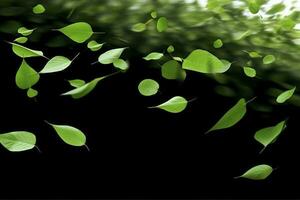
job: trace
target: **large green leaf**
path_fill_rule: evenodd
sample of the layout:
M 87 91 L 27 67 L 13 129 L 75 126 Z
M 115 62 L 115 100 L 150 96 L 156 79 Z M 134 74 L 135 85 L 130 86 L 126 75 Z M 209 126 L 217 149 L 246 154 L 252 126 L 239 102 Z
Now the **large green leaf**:
M 10 151 L 14 152 L 18 152 L 28 150 L 34 148 L 36 143 L 36 138 L 34 134 L 26 131 L 14 131 L 16 132 L 12 132 L 1 134 L 0 135 L 0 142 L 4 147 Z
M 65 57 L 61 56 L 55 56 L 47 62 L 47 63 L 44 67 L 40 72 L 41 73 L 52 73 L 62 71 L 64 70 L 71 65 L 72 61 Z
M 271 166 L 264 164 L 260 165 L 258 165 L 252 168 L 247 171 L 242 175 L 236 178 L 246 178 L 252 180 L 263 180 L 267 178 L 273 171 L 273 168 Z
M 155 80 L 149 79 L 145 79 L 139 83 L 138 88 L 139 92 L 144 96 L 150 96 L 154 95 L 158 92 L 159 86 L 159 85 Z
M 88 40 L 93 34 L 94 33 L 91 26 L 88 23 L 84 22 L 77 22 L 57 30 L 61 32 L 72 40 L 78 43 L 82 43 Z
M 150 108 L 158 108 L 167 111 L 171 113 L 179 113 L 183 111 L 187 107 L 188 101 L 184 98 L 180 96 L 176 96 L 161 104 Z
M 18 56 L 22 58 L 34 57 L 38 57 L 40 56 L 44 57 L 43 52 L 41 51 L 33 50 L 18 44 L 14 43 L 9 43 L 12 45 L 12 49 L 14 53 Z
M 118 48 L 116 49 L 112 49 L 104 53 L 99 56 L 98 61 L 102 64 L 112 64 L 115 60 L 119 59 L 121 55 L 126 48 Z
M 25 60 L 23 60 L 21 65 L 16 74 L 15 81 L 17 86 L 21 89 L 28 89 L 32 87 L 34 85 L 39 81 L 40 75 L 32 68 L 27 64 Z

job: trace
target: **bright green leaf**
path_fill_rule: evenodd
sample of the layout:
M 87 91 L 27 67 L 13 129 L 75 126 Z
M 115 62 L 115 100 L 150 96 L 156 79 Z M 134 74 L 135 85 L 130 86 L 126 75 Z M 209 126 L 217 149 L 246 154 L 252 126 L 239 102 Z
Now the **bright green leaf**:
M 150 14 L 153 19 L 157 18 L 157 12 L 156 11 L 152 11 L 154 12 L 150 12 L 152 13 Z
M 33 13 L 36 14 L 40 14 L 44 13 L 46 9 L 45 8 L 42 4 L 37 4 L 37 5 L 33 7 Z
M 263 58 L 263 63 L 267 65 L 267 64 L 271 64 L 272 63 L 276 60 L 275 56 L 272 55 L 268 55 Z
M 113 63 L 114 66 L 119 69 L 124 70 L 124 71 L 128 69 L 129 67 L 128 63 L 122 59 L 116 59 Z
M 36 97 L 38 95 L 38 91 L 34 89 L 30 88 L 27 90 L 27 96 L 30 98 Z
M 171 80 L 185 80 L 186 76 L 186 74 L 185 70 L 182 69 L 180 64 L 176 61 L 175 60 L 171 60 L 167 62 L 161 67 L 161 73 L 164 78 Z
M 28 36 L 32 34 L 32 32 L 36 29 L 28 29 L 25 27 L 21 27 L 18 29 L 18 33 L 24 36 Z
M 14 131 L 16 132 L 12 132 L 1 134 L 0 135 L 0 142 L 4 147 L 10 151 L 14 152 L 18 152 L 28 150 L 34 148 L 36 143 L 36 139 L 35 135 L 29 132 L 23 131 Z
M 37 72 L 27 64 L 25 60 L 23 60 L 21 65 L 16 74 L 15 81 L 17 86 L 21 89 L 28 89 L 30 88 L 38 82 L 40 77 L 38 73 L 39 72 Z
M 163 56 L 163 54 L 161 53 L 155 52 L 153 52 L 149 54 L 145 57 L 143 57 L 143 59 L 148 61 L 151 60 L 158 60 L 162 58 Z
M 213 43 L 214 48 L 221 48 L 223 45 L 223 43 L 221 39 L 216 39 L 218 40 L 214 41 L 214 45 Z
M 273 4 L 272 8 L 267 11 L 267 14 L 272 15 L 273 15 L 279 12 L 282 12 L 286 7 L 283 3 L 279 3 L 274 5 Z
M 94 40 L 90 41 L 87 45 L 87 47 L 92 51 L 97 51 L 101 49 L 104 44 L 105 43 L 98 44 L 100 43 L 98 43 Z
M 14 41 L 22 44 L 26 43 L 28 40 L 28 38 L 26 37 L 19 37 L 14 40 Z
M 64 34 L 72 40 L 78 43 L 82 43 L 88 40 L 93 34 L 94 33 L 91 26 L 88 23 L 84 22 L 77 22 L 57 30 Z
M 102 64 L 112 64 L 115 60 L 119 59 L 119 58 L 123 52 L 126 48 L 119 48 L 115 49 L 112 49 L 104 53 L 99 56 L 98 61 Z
M 277 103 L 283 103 L 292 97 L 296 89 L 296 87 L 293 88 L 289 90 L 285 91 L 278 96 L 276 100 Z
M 134 24 L 131 29 L 132 31 L 137 32 L 144 32 L 142 31 L 146 30 L 146 25 L 143 23 L 136 23 L 138 24 Z
M 174 46 L 170 45 L 167 49 L 168 54 L 169 53 L 173 53 L 175 49 Z
M 273 171 L 273 168 L 271 166 L 264 164 L 260 165 L 258 165 L 252 168 L 247 171 L 242 175 L 236 178 L 244 178 L 252 180 L 263 180 L 267 178 Z
M 145 79 L 139 83 L 138 88 L 139 92 L 144 96 L 150 96 L 154 95 L 158 92 L 159 86 L 159 85 L 155 80 L 149 79 Z
M 252 78 L 256 76 L 256 70 L 254 68 L 248 67 L 243 67 L 243 68 L 245 75 Z
M 262 57 L 258 52 L 252 51 L 253 52 L 248 52 L 249 56 L 252 58 L 261 58 Z
M 14 43 L 9 43 L 12 45 L 12 49 L 14 53 L 18 56 L 22 58 L 34 57 L 38 57 L 40 56 L 44 57 L 43 53 L 42 51 L 32 50 L 21 45 Z
M 184 98 L 180 96 L 176 96 L 172 98 L 164 103 L 161 104 L 157 106 L 151 107 L 149 108 L 158 108 L 167 111 L 171 113 L 179 113 L 183 111 L 187 107 L 188 101 Z
M 157 22 L 157 31 L 160 32 L 164 32 L 168 27 L 168 20 L 164 17 L 160 17 Z
M 47 63 L 44 67 L 40 72 L 41 74 L 46 73 L 52 73 L 62 71 L 64 70 L 71 65 L 72 61 L 65 57 L 61 56 L 55 56 L 47 62 Z
M 253 14 L 257 14 L 259 12 L 260 8 L 260 4 L 255 0 L 248 0 L 248 5 L 249 11 Z
M 70 80 L 68 81 L 70 85 L 76 88 L 80 87 L 84 85 L 85 85 L 85 81 L 80 79 L 73 79 L 75 80 Z

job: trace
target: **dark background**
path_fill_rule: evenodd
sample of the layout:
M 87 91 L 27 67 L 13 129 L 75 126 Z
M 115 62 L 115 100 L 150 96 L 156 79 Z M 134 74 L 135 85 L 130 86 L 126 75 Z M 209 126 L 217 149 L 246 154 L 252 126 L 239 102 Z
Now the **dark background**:
M 66 80 L 78 78 L 89 80 L 115 71 L 112 66 L 99 64 L 89 65 L 99 57 L 99 52 L 91 53 L 86 49 L 85 44 L 76 45 L 66 39 L 67 44 L 65 48 L 42 47 L 48 57 L 62 55 L 71 58 L 80 51 L 80 57 L 64 72 L 46 75 L 41 75 L 41 80 L 34 88 L 40 92 L 36 99 L 28 99 L 25 92 L 17 88 L 14 81 L 15 74 L 22 60 L 14 55 L 9 44 L 2 41 L 0 46 L 1 74 L 1 96 L 0 100 L 1 114 L 0 131 L 4 133 L 19 130 L 27 130 L 36 134 L 38 147 L 43 151 L 39 153 L 36 149 L 19 153 L 12 153 L 1 147 L 0 151 L 1 165 L 0 198 L 181 198 L 251 198 L 255 199 L 270 198 L 299 198 L 300 194 L 298 181 L 300 177 L 298 120 L 300 113 L 298 108 L 288 104 L 273 107 L 271 113 L 258 112 L 250 107 L 242 121 L 232 128 L 214 132 L 208 135 L 203 135 L 220 117 L 242 97 L 250 99 L 249 95 L 230 98 L 216 94 L 213 89 L 217 82 L 201 74 L 189 72 L 185 82 L 167 81 L 160 77 L 160 70 L 148 67 L 149 63 L 141 59 L 144 55 L 135 48 L 142 41 L 137 38 L 135 43 L 131 44 L 122 57 L 129 59 L 131 67 L 128 72 L 116 75 L 100 82 L 94 91 L 84 98 L 76 100 L 59 95 L 71 89 Z M 87 144 L 90 150 L 69 146 L 61 141 L 54 131 L 44 120 L 57 124 L 68 124 L 80 129 L 87 135 Z M 262 146 L 253 139 L 254 132 L 261 128 L 274 125 L 288 117 L 287 127 L 275 144 L 270 145 L 263 154 L 259 154 Z M 177 114 L 146 108 L 158 104 L 178 94 L 189 99 L 198 98 L 190 103 L 184 112 Z M 269 164 L 277 170 L 265 181 L 252 181 L 234 178 L 257 164 Z M 247 84 L 252 88 L 257 98 L 252 104 L 259 103 L 264 104 L 267 100 L 265 92 L 267 88 L 279 86 L 274 83 L 260 79 L 253 82 L 246 79 Z M 159 94 L 153 97 L 143 97 L 138 93 L 137 84 L 145 78 L 153 78 L 159 82 L 161 86 Z M 40 50 L 42 45 L 57 34 L 52 32 L 44 35 L 39 42 L 33 42 L 29 47 Z M 34 68 L 39 71 L 47 61 L 42 58 L 31 58 L 26 61 Z M 12 41 L 16 35 L 1 34 L 5 40 Z M 105 49 L 113 49 L 114 45 L 108 44 Z M 180 48 L 180 40 L 176 47 Z

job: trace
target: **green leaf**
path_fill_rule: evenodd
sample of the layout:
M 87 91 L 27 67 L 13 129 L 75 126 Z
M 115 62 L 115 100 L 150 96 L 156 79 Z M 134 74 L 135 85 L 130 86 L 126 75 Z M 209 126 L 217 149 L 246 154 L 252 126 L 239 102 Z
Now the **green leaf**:
M 143 57 L 143 59 L 148 61 L 151 60 L 158 60 L 162 58 L 163 56 L 163 54 L 158 52 L 153 52 L 149 54 L 145 57 Z
M 218 40 L 214 41 L 214 45 L 213 43 L 214 48 L 221 48 L 223 45 L 223 43 L 221 39 L 216 39 Z
M 27 90 L 27 95 L 29 98 L 33 98 L 37 96 L 38 95 L 38 91 L 34 89 L 30 88 Z
M 47 123 L 52 126 L 60 138 L 67 144 L 74 146 L 84 146 L 86 142 L 86 137 L 82 131 L 74 127 L 66 125 L 58 125 Z
M 254 68 L 248 67 L 243 67 L 243 68 L 245 75 L 252 78 L 256 76 L 256 70 Z
M 164 17 L 160 17 L 157 22 L 157 31 L 160 32 L 164 32 L 168 27 L 168 20 Z
M 128 69 L 129 67 L 128 63 L 122 59 L 116 59 L 113 63 L 113 64 L 115 67 L 124 71 Z
M 169 80 L 185 80 L 186 76 L 186 74 L 185 70 L 182 69 L 180 64 L 176 61 L 175 60 L 171 60 L 167 62 L 161 67 L 161 71 L 162 77 L 163 77 Z
M 57 30 L 59 31 L 68 37 L 72 40 L 78 43 L 82 43 L 88 40 L 93 34 L 94 33 L 91 26 L 88 23 L 84 22 L 77 22 Z
M 179 62 L 182 62 L 184 60 L 180 57 L 172 57 L 173 59 Z
M 85 81 L 80 79 L 73 79 L 75 80 L 70 80 L 68 81 L 70 85 L 76 88 L 80 87 L 84 85 L 85 85 Z
M 142 32 L 146 30 L 146 25 L 143 23 L 137 23 L 133 25 L 131 29 L 132 31 L 137 32 Z
M 28 89 L 32 87 L 34 85 L 39 81 L 40 75 L 32 68 L 27 64 L 25 60 L 23 60 L 21 65 L 16 74 L 15 81 L 17 86 L 21 89 Z
M 248 5 L 249 11 L 253 14 L 257 14 L 259 12 L 260 8 L 260 4 L 255 0 L 248 0 Z
M 139 83 L 138 88 L 139 92 L 144 96 L 150 96 L 154 95 L 158 92 L 159 88 L 159 84 L 154 80 L 150 79 L 145 79 Z
M 251 58 L 261 58 L 262 56 L 257 52 L 253 51 L 248 53 Z
M 289 17 L 286 17 L 280 21 L 280 27 L 284 30 L 289 31 L 293 29 L 296 25 L 297 24 L 294 20 Z
M 47 62 L 47 63 L 44 67 L 40 72 L 42 74 L 48 73 L 52 73 L 62 71 L 69 67 L 71 65 L 72 61 L 65 57 L 61 56 L 55 56 Z
M 14 41 L 22 44 L 26 43 L 28 40 L 28 38 L 26 37 L 19 37 L 14 40 Z
M 119 58 L 123 52 L 126 48 L 115 48 L 117 49 L 112 49 L 104 53 L 99 56 L 98 61 L 102 64 L 112 64 L 115 60 L 119 59 Z
M 12 152 L 18 152 L 28 150 L 34 148 L 36 143 L 36 139 L 35 135 L 29 132 L 23 131 L 14 131 L 16 132 L 12 132 L 1 134 L 0 135 L 0 143 L 8 150 Z
M 274 5 L 273 6 L 273 7 L 267 11 L 267 14 L 272 15 L 273 15 L 279 12 L 282 12 L 286 7 L 283 3 L 279 3 Z
M 246 113 L 247 109 L 246 108 L 246 104 L 245 99 L 242 98 L 231 108 L 227 111 L 215 125 L 208 131 L 206 132 L 208 133 L 212 131 L 229 128 L 233 126 L 237 123 L 243 118 Z
M 168 54 L 169 53 L 173 53 L 175 50 L 174 46 L 170 45 L 167 49 Z
M 204 73 L 222 73 L 226 72 L 229 68 L 226 64 L 225 66 L 224 63 L 215 56 L 207 51 L 199 49 L 198 49 L 196 50 L 195 50 L 191 53 L 189 55 L 183 62 L 183 69 L 199 72 Z
M 283 103 L 292 97 L 296 89 L 296 87 L 293 88 L 289 90 L 285 91 L 278 96 L 276 100 L 277 103 Z
M 94 40 L 90 41 L 87 45 L 87 47 L 92 51 L 97 51 L 101 49 L 104 44 L 105 43 L 98 44 L 100 43 L 98 43 Z
M 38 4 L 32 8 L 34 9 L 32 10 L 34 14 L 40 14 L 44 13 L 46 9 L 45 8 L 42 4 Z
M 268 55 L 263 58 L 263 63 L 267 65 L 267 64 L 271 64 L 272 63 L 276 60 L 275 56 L 272 55 Z
M 184 98 L 180 96 L 176 96 L 172 98 L 164 103 L 161 104 L 157 106 L 151 107 L 149 108 L 158 108 L 167 111 L 171 113 L 179 113 L 183 111 L 187 107 L 188 101 Z
M 273 126 L 264 128 L 257 131 L 254 136 L 255 140 L 262 144 L 264 147 L 264 149 L 270 144 L 278 138 L 278 137 L 285 127 L 285 121 L 283 121 Z
M 152 13 L 150 14 L 153 19 L 156 19 L 157 17 L 157 12 L 156 11 L 152 11 L 154 12 L 150 12 Z
M 44 57 L 43 52 L 41 51 L 34 50 L 30 49 L 18 44 L 14 43 L 9 43 L 12 45 L 12 49 L 14 53 L 18 56 L 22 58 L 34 57 L 38 57 L 40 56 Z
M 32 34 L 32 32 L 36 29 L 28 29 L 25 27 L 21 27 L 18 29 L 18 33 L 24 36 L 28 36 Z
M 242 175 L 236 178 L 244 178 L 252 180 L 263 180 L 267 178 L 273 171 L 273 168 L 271 166 L 264 164 L 260 165 L 258 165 L 252 168 L 247 171 Z

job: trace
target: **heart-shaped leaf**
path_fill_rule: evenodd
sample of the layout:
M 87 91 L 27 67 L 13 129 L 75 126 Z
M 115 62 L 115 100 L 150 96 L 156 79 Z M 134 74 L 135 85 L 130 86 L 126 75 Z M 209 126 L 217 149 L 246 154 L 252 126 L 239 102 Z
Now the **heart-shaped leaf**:
M 40 72 L 42 74 L 48 73 L 52 73 L 62 71 L 69 67 L 71 65 L 72 61 L 65 57 L 61 56 L 55 56 L 47 62 L 47 63 L 44 67 Z
M 154 80 L 150 79 L 145 79 L 139 83 L 138 88 L 139 92 L 144 96 L 150 96 L 154 95 L 158 92 L 159 88 L 159 84 Z
M 18 152 L 28 150 L 34 148 L 36 143 L 36 138 L 34 134 L 26 131 L 14 131 L 16 132 L 12 132 L 1 134 L 0 135 L 0 142 L 4 147 L 10 151 L 14 152 Z
M 33 98 L 37 96 L 38 95 L 38 91 L 34 89 L 30 88 L 27 90 L 27 95 L 29 98 Z
M 23 60 L 21 65 L 16 74 L 15 81 L 17 86 L 21 89 L 28 89 L 30 88 L 38 82 L 40 78 L 40 75 L 32 68 L 27 64 L 25 60 Z
M 263 180 L 267 178 L 273 171 L 273 168 L 271 166 L 264 164 L 260 165 L 258 165 L 252 168 L 247 171 L 242 175 L 235 178 L 244 178 L 252 180 Z
M 150 108 L 158 108 L 167 111 L 171 113 L 179 113 L 183 111 L 187 107 L 188 101 L 184 98 L 180 96 L 176 96 L 172 98 L 164 103 L 161 104 Z
M 78 43 L 82 43 L 88 40 L 93 34 L 94 33 L 91 26 L 88 23 L 84 22 L 77 22 L 57 30 L 59 31 L 68 37 L 72 40 Z

